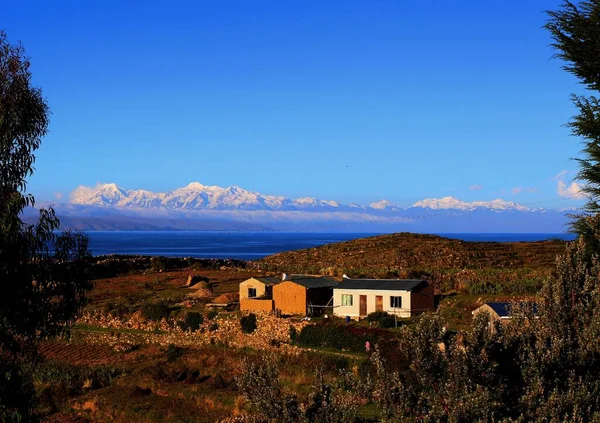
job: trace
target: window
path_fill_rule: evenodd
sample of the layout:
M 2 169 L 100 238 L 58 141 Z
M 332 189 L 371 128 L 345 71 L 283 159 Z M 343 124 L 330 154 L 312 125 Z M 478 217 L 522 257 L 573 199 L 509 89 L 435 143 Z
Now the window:
M 393 308 L 402 308 L 402 297 L 400 296 L 391 296 L 390 299 L 390 307 Z
M 248 288 L 248 298 L 255 298 L 256 296 L 256 288 Z
M 350 294 L 342 294 L 342 306 L 352 306 L 353 304 L 353 296 Z

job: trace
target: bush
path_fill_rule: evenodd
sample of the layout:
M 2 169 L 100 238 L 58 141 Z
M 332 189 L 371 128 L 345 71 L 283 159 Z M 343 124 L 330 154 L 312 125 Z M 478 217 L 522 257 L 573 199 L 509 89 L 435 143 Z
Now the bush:
M 142 305 L 141 310 L 142 315 L 145 319 L 155 321 L 159 321 L 163 319 L 168 319 L 170 312 L 170 308 L 167 302 L 163 300 L 156 302 L 147 302 Z
M 384 329 L 391 328 L 395 328 L 396 326 L 396 318 L 390 314 L 379 319 L 379 327 Z
M 209 326 L 209 331 L 214 332 L 212 331 L 216 331 L 219 327 L 218 323 L 215 322 L 213 323 Z
M 130 314 L 135 311 L 135 304 L 134 304 L 126 298 L 124 301 L 114 301 L 116 302 L 111 301 L 105 304 L 104 308 L 104 312 L 113 316 L 114 317 L 123 317 Z
M 207 319 L 209 320 L 213 320 L 218 314 L 218 311 L 216 310 L 210 310 L 207 315 Z
M 253 333 L 257 328 L 257 322 L 256 315 L 252 313 L 248 315 L 241 318 L 240 322 L 242 330 L 242 332 L 247 333 Z
M 380 319 L 389 315 L 387 312 L 381 311 L 375 311 L 377 312 L 373 312 L 367 315 L 367 318 L 366 318 L 368 322 L 375 322 L 380 320 Z
M 385 337 L 392 337 L 389 332 L 378 329 L 368 328 L 363 327 L 329 324 L 317 324 L 305 326 L 300 332 L 297 339 L 299 345 L 311 347 L 327 347 L 347 350 L 355 352 L 365 352 L 365 342 L 369 340 L 372 347 L 381 339 Z
M 289 333 L 290 339 L 292 343 L 296 342 L 296 341 L 298 337 L 298 332 L 294 326 L 290 326 L 289 331 Z
M 204 321 L 204 318 L 202 314 L 198 312 L 187 312 L 186 316 L 184 321 L 178 321 L 177 323 L 180 328 L 185 331 L 189 329 L 193 332 L 197 331 L 200 327 Z
M 161 272 L 165 270 L 166 268 L 166 262 L 164 258 L 162 257 L 152 257 L 150 261 L 152 270 L 157 272 Z
M 170 363 L 178 359 L 183 353 L 183 348 L 179 347 L 174 344 L 169 344 L 165 352 L 166 352 L 167 359 Z

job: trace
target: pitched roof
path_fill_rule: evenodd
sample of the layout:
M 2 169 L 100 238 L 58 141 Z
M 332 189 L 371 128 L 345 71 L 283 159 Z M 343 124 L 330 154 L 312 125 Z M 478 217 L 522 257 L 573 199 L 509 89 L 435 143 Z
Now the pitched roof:
M 339 289 L 347 289 L 370 290 L 392 290 L 411 291 L 423 282 L 423 280 L 417 279 L 353 279 L 345 278 L 334 288 Z
M 281 279 L 277 277 L 255 277 L 252 279 L 255 279 L 261 282 L 266 285 L 273 285 L 277 284 L 281 282 Z
M 526 307 L 532 307 L 533 314 L 536 315 L 537 313 L 537 303 L 533 302 L 514 303 L 506 302 L 486 302 L 484 303 L 494 310 L 494 312 L 498 314 L 498 316 L 502 318 L 502 317 L 506 318 L 510 317 L 510 312 L 513 306 L 528 308 Z
M 289 275 L 283 282 L 292 282 L 305 287 L 306 288 L 313 288 L 332 287 L 337 284 L 337 281 L 331 278 L 327 277 L 316 276 L 300 275 Z

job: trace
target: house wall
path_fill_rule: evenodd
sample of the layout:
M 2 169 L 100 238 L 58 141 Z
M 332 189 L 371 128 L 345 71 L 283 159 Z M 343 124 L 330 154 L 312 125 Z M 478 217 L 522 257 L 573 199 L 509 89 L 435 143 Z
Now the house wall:
M 240 311 L 258 311 L 271 312 L 274 308 L 274 304 L 273 300 L 268 300 L 246 299 L 240 299 Z
M 306 288 L 291 281 L 285 281 L 278 284 L 273 287 L 273 297 L 275 309 L 280 310 L 282 315 L 306 315 L 307 293 Z
M 434 295 L 434 290 L 432 285 L 423 283 L 421 289 L 416 289 L 411 292 L 411 315 L 415 315 L 420 314 L 428 310 L 435 310 Z
M 411 299 L 411 295 L 410 291 L 389 290 L 369 290 L 347 289 L 341 289 L 335 288 L 333 296 L 334 300 L 334 307 L 333 311 L 334 315 L 342 317 L 349 316 L 352 318 L 358 318 L 360 310 L 360 295 L 367 295 L 367 314 L 376 311 L 376 296 L 383 296 L 383 310 L 391 314 L 395 314 L 401 317 L 410 317 Z M 402 309 L 393 310 L 390 306 L 390 296 L 398 296 L 402 297 Z M 342 306 L 342 294 L 349 294 L 353 296 L 353 306 Z
M 256 296 L 259 297 L 265 294 L 265 290 L 266 288 L 265 284 L 258 280 L 253 278 L 252 278 L 240 283 L 239 288 L 240 297 L 240 301 L 248 298 L 248 288 L 256 288 Z

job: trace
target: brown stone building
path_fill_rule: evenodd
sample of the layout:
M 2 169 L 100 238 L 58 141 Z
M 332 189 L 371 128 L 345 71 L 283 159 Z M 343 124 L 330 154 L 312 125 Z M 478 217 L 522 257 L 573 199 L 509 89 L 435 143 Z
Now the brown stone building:
M 332 278 L 321 276 L 291 275 L 285 277 L 285 279 L 273 287 L 273 298 L 275 310 L 282 315 L 309 315 L 320 314 L 323 310 L 323 306 L 332 305 L 333 287 L 337 282 Z

